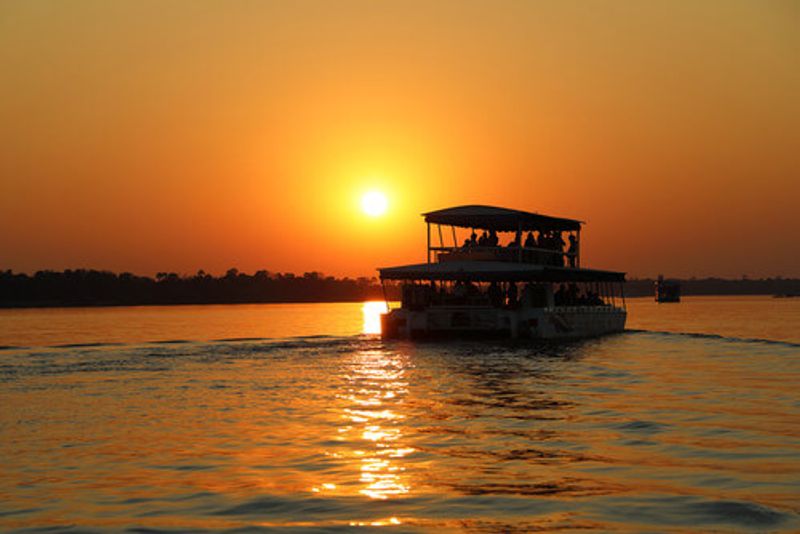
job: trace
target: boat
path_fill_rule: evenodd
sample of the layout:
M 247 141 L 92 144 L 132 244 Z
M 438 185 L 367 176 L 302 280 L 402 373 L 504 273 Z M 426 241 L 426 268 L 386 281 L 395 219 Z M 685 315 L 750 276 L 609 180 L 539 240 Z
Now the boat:
M 407 339 L 461 337 L 561 340 L 579 339 L 623 331 L 627 315 L 624 291 L 625 273 L 581 267 L 580 244 L 582 221 L 493 206 L 464 205 L 423 213 L 427 229 L 427 261 L 424 263 L 378 268 L 385 295 L 400 295 L 400 305 L 391 307 L 382 317 L 382 337 L 389 339 Z M 458 233 L 470 232 L 470 237 L 459 244 Z
M 655 284 L 655 300 L 659 303 L 676 303 L 681 301 L 681 291 L 680 284 L 674 280 L 666 280 L 663 275 L 659 275 Z

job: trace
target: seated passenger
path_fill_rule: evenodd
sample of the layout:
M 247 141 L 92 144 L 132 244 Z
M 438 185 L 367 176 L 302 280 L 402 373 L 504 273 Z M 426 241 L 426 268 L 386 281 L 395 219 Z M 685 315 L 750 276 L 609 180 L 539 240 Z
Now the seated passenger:
M 470 281 L 466 283 L 466 292 L 467 296 L 472 296 L 470 297 L 479 296 L 480 294 L 480 290 L 478 286 L 474 283 Z
M 520 299 L 520 305 L 523 307 L 531 307 L 533 300 L 533 284 L 529 282 L 524 285 L 522 293 Z
M 498 247 L 499 240 L 495 230 L 491 230 L 489 236 L 488 242 L 488 246 L 494 247 Z
M 533 231 L 529 232 L 526 238 L 524 243 L 524 247 L 529 248 L 536 248 L 537 243 L 533 232 L 531 232 Z
M 515 308 L 517 305 L 517 296 L 518 294 L 516 285 L 514 282 L 510 282 L 508 287 L 507 296 L 507 306 L 510 308 Z
M 431 281 L 429 287 L 429 296 L 431 304 L 437 305 L 441 303 L 441 288 L 436 286 L 438 285 L 433 281 Z
M 454 299 L 456 303 L 463 303 L 467 295 L 467 288 L 464 282 L 459 280 L 455 284 L 453 292 Z
M 501 307 L 503 303 L 503 298 L 502 291 L 500 287 L 497 282 L 492 281 L 488 289 L 488 295 L 490 302 L 493 307 Z
M 577 284 L 573 283 L 570 283 L 567 290 L 567 304 L 574 306 L 579 304 L 579 290 Z
M 554 302 L 555 306 L 562 306 L 566 304 L 567 295 L 566 286 L 562 283 L 554 294 Z
M 549 231 L 540 231 L 537 241 L 537 248 L 542 250 L 539 254 L 539 262 L 545 265 L 551 264 L 551 254 L 546 251 L 551 249 L 551 244 L 550 235 Z
M 520 247 L 522 241 L 521 236 L 521 232 L 517 231 L 514 238 L 507 246 L 510 247 Z
M 489 237 L 487 231 L 484 230 L 479 238 L 478 237 L 477 245 L 481 247 L 488 246 L 488 241 Z
M 550 250 L 550 236 L 549 232 L 545 231 L 540 231 L 539 236 L 537 242 L 537 247 L 544 250 Z

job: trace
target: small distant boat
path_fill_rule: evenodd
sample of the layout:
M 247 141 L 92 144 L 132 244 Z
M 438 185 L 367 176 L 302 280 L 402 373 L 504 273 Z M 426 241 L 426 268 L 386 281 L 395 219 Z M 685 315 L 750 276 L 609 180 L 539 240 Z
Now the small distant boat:
M 581 221 L 492 206 L 469 205 L 449 208 L 423 214 L 427 227 L 427 263 L 379 268 L 382 286 L 399 284 L 402 297 L 401 305 L 382 316 L 382 334 L 385 338 L 472 337 L 484 338 L 493 337 L 563 340 L 583 338 L 623 331 L 627 315 L 624 294 L 625 273 L 580 268 L 580 239 Z M 472 236 L 459 246 L 456 228 L 471 230 Z M 432 226 L 440 242 L 432 245 Z M 511 242 L 502 245 L 507 235 Z M 484 235 L 476 239 L 479 230 Z
M 655 301 L 661 303 L 676 303 L 681 301 L 681 290 L 680 285 L 677 281 L 664 279 L 663 275 L 659 275 L 657 280 L 655 283 Z

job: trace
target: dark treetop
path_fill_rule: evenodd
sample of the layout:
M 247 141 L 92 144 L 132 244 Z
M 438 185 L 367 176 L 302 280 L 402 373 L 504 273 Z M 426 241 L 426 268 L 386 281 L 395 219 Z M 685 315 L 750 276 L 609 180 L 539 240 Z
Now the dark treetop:
M 359 301 L 383 299 L 382 289 L 374 278 L 338 279 L 312 271 L 301 276 L 263 271 L 248 275 L 231 268 L 224 276 L 215 277 L 200 271 L 194 276 L 180 276 L 174 273 L 160 273 L 154 278 L 125 273 L 117 274 L 106 271 L 77 269 L 60 272 L 39 270 L 34 276 L 10 271 L 0 271 L 0 307 L 31 307 L 196 304 Z M 783 295 L 800 294 L 800 279 L 769 278 L 765 279 L 729 279 L 708 278 L 702 279 L 679 280 L 684 295 L 770 294 Z M 625 296 L 653 296 L 654 279 L 633 279 L 626 283 Z M 389 299 L 397 298 L 397 288 L 387 288 Z
M 374 279 L 364 278 L 353 279 L 328 277 L 316 272 L 309 272 L 300 276 L 262 271 L 249 275 L 232 268 L 224 276 L 216 277 L 201 271 L 192 276 L 180 276 L 175 273 L 159 273 L 153 278 L 124 273 L 120 274 L 104 271 L 78 269 L 60 272 L 40 271 L 31 276 L 10 271 L 0 271 L 0 307 L 91 306 L 242 303 L 283 302 L 316 302 L 359 301 L 384 298 L 380 287 Z

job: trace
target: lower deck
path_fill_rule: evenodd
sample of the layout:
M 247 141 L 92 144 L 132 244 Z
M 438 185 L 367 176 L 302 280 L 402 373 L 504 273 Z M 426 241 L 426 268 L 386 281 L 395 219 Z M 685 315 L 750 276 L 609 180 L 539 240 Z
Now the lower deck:
M 565 340 L 591 337 L 623 331 L 627 314 L 621 307 L 603 306 L 558 306 L 542 308 L 529 308 L 507 309 L 485 306 L 434 306 L 422 309 L 396 309 L 382 317 L 382 333 L 385 338 L 409 339 L 435 337 L 499 337 L 515 339 Z

